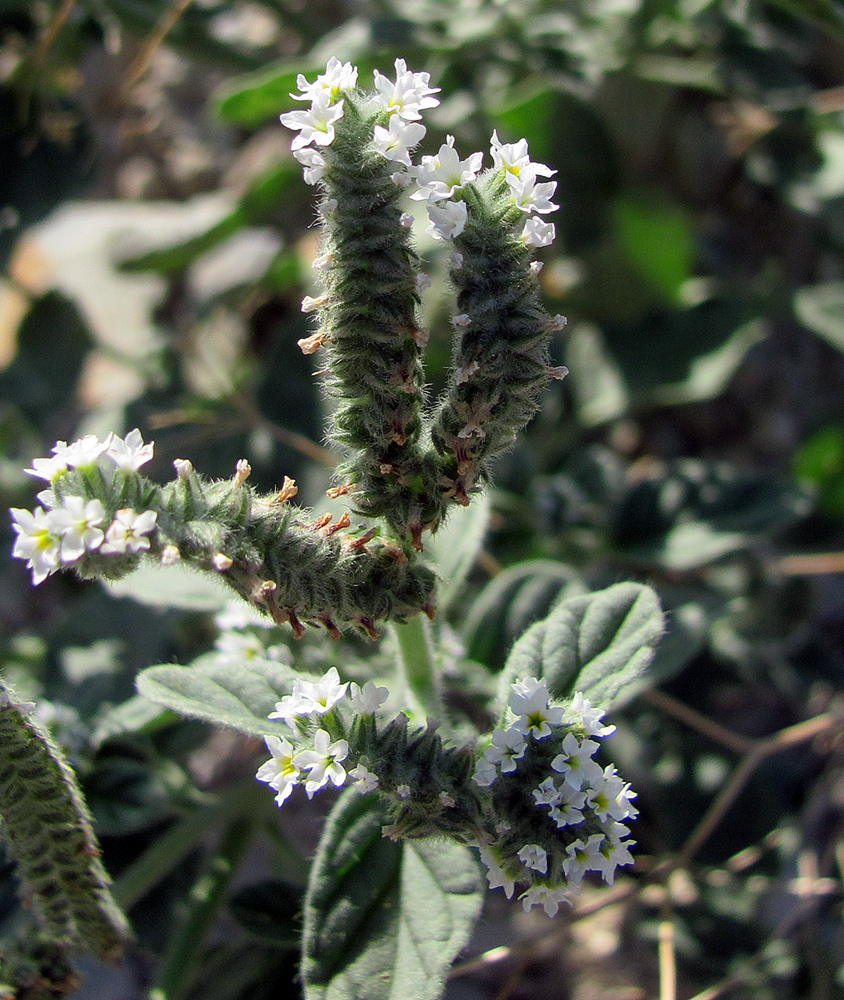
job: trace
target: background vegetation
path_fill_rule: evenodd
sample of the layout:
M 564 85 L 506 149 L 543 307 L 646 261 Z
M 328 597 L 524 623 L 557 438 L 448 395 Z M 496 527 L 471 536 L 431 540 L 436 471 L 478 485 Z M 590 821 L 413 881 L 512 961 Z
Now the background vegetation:
M 720 3 L 703 0 L 383 0 L 363 3 L 118 0 L 4 1 L 0 15 L 0 507 L 32 507 L 35 483 L 21 471 L 57 440 L 136 427 L 157 443 L 151 477 L 169 478 L 173 459 L 188 456 L 205 475 L 225 477 L 245 455 L 262 490 L 296 477 L 303 502 L 320 505 L 335 457 L 320 445 L 325 406 L 297 340 L 309 331 L 298 305 L 311 283 L 314 207 L 277 116 L 290 108 L 296 73 L 320 71 L 329 55 L 386 71 L 399 55 L 443 89 L 426 142 L 433 150 L 452 132 L 460 149 L 485 149 L 492 127 L 559 171 L 557 237 L 541 276 L 549 310 L 569 316 L 554 353 L 572 374 L 548 391 L 541 414 L 497 468 L 487 533 L 463 587 L 446 594 L 440 640 L 455 691 L 471 703 L 478 664 L 499 670 L 516 636 L 565 597 L 632 578 L 655 587 L 669 616 L 653 687 L 615 714 L 614 760 L 639 793 L 637 869 L 550 923 L 489 896 L 484 920 L 448 985 L 447 997 L 664 997 L 831 998 L 844 996 L 844 776 L 840 728 L 844 626 L 844 6 L 831 0 Z M 134 694 L 137 672 L 155 663 L 188 663 L 214 646 L 223 594 L 175 571 L 107 589 L 62 575 L 33 590 L 22 563 L 0 563 L 2 677 L 31 700 L 74 766 L 134 938 L 119 969 L 81 958 L 78 998 L 159 995 L 228 1000 L 296 995 L 296 915 L 326 802 L 276 807 L 254 780 L 262 745 L 157 708 Z M 449 362 L 449 316 L 435 304 L 445 269 L 433 245 L 420 245 L 435 280 L 428 306 L 427 378 L 439 389 Z M 331 648 L 310 633 L 295 649 L 302 663 L 338 662 L 348 672 L 373 650 L 363 639 Z M 21 915 L 13 864 L 0 866 L 0 932 L 10 935 Z M 247 812 L 254 819 L 247 838 L 231 820 Z M 14 538 L 7 521 L 0 529 L 5 553 Z

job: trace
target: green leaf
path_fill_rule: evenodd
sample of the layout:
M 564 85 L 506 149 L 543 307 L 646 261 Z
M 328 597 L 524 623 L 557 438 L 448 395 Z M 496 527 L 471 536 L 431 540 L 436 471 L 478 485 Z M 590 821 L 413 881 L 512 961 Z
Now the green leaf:
M 812 484 L 817 492 L 818 504 L 823 511 L 837 517 L 844 517 L 844 427 L 837 425 L 832 425 L 821 428 L 813 434 L 799 447 L 793 461 L 794 476 L 798 479 Z
M 595 706 L 605 709 L 622 704 L 641 690 L 643 676 L 653 657 L 656 644 L 664 630 L 663 617 L 657 596 L 651 588 L 637 583 L 620 583 L 598 592 L 569 599 L 558 605 L 548 618 L 533 625 L 514 646 L 503 671 L 499 689 L 499 704 L 505 706 L 511 684 L 519 678 L 534 677 L 547 679 L 549 691 L 554 698 L 566 698 L 578 690 Z
M 481 547 L 491 513 L 491 502 L 489 493 L 485 492 L 474 499 L 468 507 L 460 507 L 450 513 L 444 527 L 436 534 L 428 545 L 432 553 L 435 569 L 440 582 L 437 591 L 437 610 L 443 614 L 456 599 Z
M 483 902 L 483 886 L 479 868 L 469 848 L 449 842 L 417 841 L 393 842 L 383 837 L 380 830 L 387 817 L 377 797 L 350 790 L 341 797 L 327 822 L 312 871 L 306 899 L 302 970 L 306 1000 L 400 1000 L 438 1000 L 449 965 L 467 942 Z
M 463 631 L 468 657 L 495 670 L 502 667 L 512 645 L 532 624 L 546 617 L 558 601 L 584 592 L 585 588 L 573 570 L 563 563 L 549 560 L 530 560 L 505 569 L 491 580 L 479 594 L 468 615 Z
M 282 723 L 268 720 L 268 716 L 282 696 L 289 693 L 296 673 L 285 665 L 265 660 L 245 661 L 235 667 L 228 663 L 221 663 L 217 654 L 208 654 L 195 661 L 192 666 L 160 665 L 145 669 L 137 678 L 136 685 L 141 695 L 180 714 L 236 729 L 253 736 L 277 735 L 283 736 L 289 732 Z
M 801 288 L 795 295 L 794 306 L 796 314 L 801 323 L 823 338 L 834 347 L 844 351 L 844 282 L 839 281 Z
M 219 611 L 231 596 L 222 583 L 210 575 L 205 575 L 179 564 L 165 568 L 156 563 L 145 562 L 135 572 L 119 581 L 107 583 L 108 590 L 115 597 L 127 597 L 147 605 L 168 608 L 178 608 L 197 611 Z

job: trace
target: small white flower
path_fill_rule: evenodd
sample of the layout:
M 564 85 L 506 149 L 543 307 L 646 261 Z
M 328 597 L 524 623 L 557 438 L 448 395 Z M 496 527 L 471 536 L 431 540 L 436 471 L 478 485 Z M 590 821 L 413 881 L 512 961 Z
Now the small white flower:
M 419 293 L 432 286 L 431 278 L 425 273 L 419 273 L 416 278 L 416 289 Z
M 374 74 L 374 81 L 380 105 L 389 112 L 406 120 L 417 120 L 421 118 L 421 110 L 438 106 L 439 100 L 431 96 L 439 91 L 439 88 L 429 88 L 430 74 L 423 72 L 415 73 L 409 72 L 404 59 L 395 59 L 396 83 L 392 82 L 375 69 Z
M 470 326 L 472 321 L 470 316 L 464 313 L 462 314 L 453 315 L 451 319 L 452 325 L 459 328 L 466 328 Z
M 450 135 L 435 156 L 424 156 L 417 172 L 417 189 L 410 197 L 415 200 L 441 200 L 449 198 L 468 183 L 476 179 L 482 165 L 483 153 L 477 151 L 462 161 L 454 148 L 454 137 Z
M 536 260 L 530 263 L 529 268 L 530 272 L 535 275 L 538 276 L 541 272 L 544 266 L 544 262 Z
M 635 845 L 636 841 L 620 839 L 629 833 L 629 829 L 621 824 L 615 824 L 607 833 L 597 852 L 590 863 L 589 870 L 600 871 L 604 880 L 609 884 L 613 884 L 616 867 L 635 863 L 629 848 Z
M 355 89 L 357 81 L 358 69 L 349 62 L 341 64 L 337 58 L 332 56 L 328 61 L 325 73 L 319 75 L 314 83 L 309 83 L 303 74 L 297 74 L 297 85 L 301 93 L 289 95 L 295 100 L 304 101 L 312 101 L 320 94 L 327 93 L 329 101 L 336 100 L 343 91 Z
M 460 270 L 463 266 L 463 255 L 458 251 L 453 251 L 449 254 L 448 261 L 449 267 L 453 270 Z
M 54 446 L 53 451 L 59 460 L 65 462 L 68 466 L 85 469 L 93 465 L 96 461 L 109 447 L 109 441 L 100 442 L 96 435 L 88 435 L 68 445 L 61 440 Z
M 536 248 L 550 246 L 553 242 L 555 238 L 556 232 L 554 224 L 545 221 L 535 216 L 530 216 L 525 222 L 521 236 L 522 240 L 529 246 L 538 247 Z
M 306 296 L 303 299 L 301 305 L 301 312 L 306 314 L 317 311 L 319 309 L 328 301 L 328 295 L 323 295 L 318 297 Z
M 355 768 L 349 771 L 349 775 L 355 782 L 356 787 L 363 793 L 368 793 L 377 789 L 379 782 L 377 774 L 368 770 L 363 764 L 358 764 Z
M 494 765 L 489 762 L 485 757 L 481 757 L 476 763 L 475 771 L 472 780 L 481 787 L 491 786 L 497 777 L 498 772 Z
M 413 181 L 413 176 L 408 170 L 400 170 L 392 173 L 390 176 L 391 181 L 399 188 L 407 188 Z
M 532 795 L 537 805 L 555 805 L 560 799 L 560 790 L 556 784 L 552 776 L 547 776 L 537 788 L 532 791 Z
M 275 801 L 280 806 L 289 796 L 298 780 L 300 771 L 293 761 L 294 748 L 286 738 L 280 738 L 273 736 L 265 736 L 265 743 L 273 757 L 261 766 L 256 775 L 257 780 L 267 783 L 277 792 Z
M 98 549 L 103 542 L 104 534 L 99 526 L 105 517 L 105 511 L 101 502 L 97 498 L 86 502 L 80 496 L 67 496 L 61 505 L 51 513 L 53 530 L 61 535 L 60 561 L 64 563 L 71 563 L 77 560 L 87 551 Z
M 576 692 L 571 703 L 571 709 L 586 731 L 587 736 L 593 736 L 602 737 L 610 735 L 616 731 L 615 725 L 606 726 L 600 722 L 604 718 L 605 712 L 601 710 L 592 708 L 590 703 L 581 692 Z
M 297 678 L 294 682 L 292 694 L 284 697 L 276 705 L 276 710 L 268 716 L 270 720 L 279 719 L 287 721 L 296 716 L 314 714 L 321 715 L 329 711 L 345 694 L 349 683 L 340 683 L 337 667 L 332 667 L 316 682 Z
M 547 853 L 541 846 L 534 844 L 526 844 L 516 854 L 525 866 L 542 874 L 547 873 Z
M 299 135 L 294 138 L 291 144 L 291 150 L 295 151 L 313 143 L 319 146 L 329 146 L 335 137 L 334 124 L 344 116 L 344 103 L 341 99 L 337 104 L 332 105 L 330 91 L 322 90 L 315 94 L 310 109 L 306 111 L 293 111 L 280 116 L 281 123 L 291 130 L 299 131 Z
M 505 730 L 496 729 L 492 735 L 492 743 L 484 751 L 484 755 L 490 763 L 499 765 L 503 774 L 515 771 L 517 766 L 516 761 L 522 757 L 527 745 L 522 733 L 513 728 Z
M 411 798 L 412 790 L 408 784 L 399 784 L 396 788 L 395 795 L 401 800 L 407 800 Z
M 540 214 L 545 214 L 557 211 L 560 207 L 550 201 L 556 189 L 556 182 L 538 183 L 536 173 L 522 173 L 520 177 L 510 173 L 506 173 L 506 180 L 511 190 L 514 205 L 521 211 L 527 213 L 536 212 Z
M 219 572 L 225 572 L 232 568 L 233 560 L 224 553 L 218 552 L 212 556 L 211 562 L 215 570 Z
M 176 459 L 172 462 L 177 473 L 178 479 L 185 480 L 189 479 L 193 469 L 192 463 L 186 459 Z
M 260 615 L 254 607 L 239 599 L 227 600 L 222 610 L 214 618 L 215 625 L 221 632 L 244 629 L 250 627 L 275 628 L 274 624 L 270 618 Z
M 461 201 L 449 201 L 441 206 L 429 203 L 427 209 L 430 223 L 426 230 L 434 239 L 454 239 L 462 233 L 465 227 L 468 215 L 467 205 Z
M 499 864 L 491 849 L 487 847 L 480 847 L 480 856 L 488 870 L 487 874 L 490 890 L 499 887 L 504 889 L 505 894 L 508 899 L 512 897 L 515 883 L 513 879 L 506 875 Z
M 357 714 L 373 715 L 387 699 L 389 695 L 388 689 L 384 687 L 377 687 L 371 680 L 364 683 L 362 689 L 358 684 L 353 682 L 350 689 L 350 698 L 352 707 Z
M 233 666 L 242 664 L 246 661 L 257 661 L 268 659 L 266 649 L 262 641 L 255 635 L 251 633 L 228 631 L 218 636 L 215 642 L 215 647 L 218 652 L 217 658 L 219 663 Z
M 574 792 L 564 785 L 564 792 L 557 803 L 551 806 L 550 817 L 559 828 L 567 825 L 571 826 L 576 825 L 584 821 L 584 811 L 586 800 L 586 792 Z
M 336 210 L 338 204 L 336 199 L 332 198 L 327 198 L 320 204 L 319 210 L 323 217 L 327 217 Z
M 303 165 L 303 176 L 306 183 L 310 185 L 314 185 L 323 178 L 327 165 L 325 159 L 317 150 L 310 147 L 304 147 L 293 150 L 293 154 L 297 161 Z
M 508 702 L 511 711 L 518 717 L 513 726 L 525 735 L 531 734 L 535 739 L 547 737 L 551 732 L 550 725 L 560 725 L 563 715 L 563 708 L 549 707 L 548 702 L 549 696 L 545 679 L 539 680 L 531 677 L 513 683 Z
M 576 791 L 580 790 L 585 783 L 590 786 L 600 783 L 603 778 L 603 772 L 599 764 L 591 759 L 598 748 L 598 742 L 586 739 L 580 742 L 573 733 L 568 733 L 563 741 L 562 750 L 551 762 L 552 769 L 563 775 L 566 784 Z
M 586 841 L 580 839 L 567 846 L 567 856 L 563 861 L 563 869 L 567 879 L 574 885 L 579 884 L 585 872 L 593 868 L 600 854 L 600 850 L 605 838 L 604 833 L 597 833 L 589 836 Z
M 456 802 L 454 798 L 446 792 L 442 791 L 439 795 L 440 802 L 443 808 L 453 808 L 456 806 Z
M 181 560 L 181 553 L 177 546 L 168 543 L 162 550 L 160 558 L 160 562 L 162 566 L 172 566 Z
M 17 535 L 12 552 L 13 557 L 27 560 L 27 566 L 32 572 L 33 585 L 39 584 L 58 568 L 61 538 L 54 528 L 54 511 L 47 512 L 37 507 L 34 512 L 23 509 L 11 509 L 13 528 Z
M 101 547 L 100 551 L 107 554 L 137 553 L 150 549 L 150 540 L 147 536 L 156 527 L 157 513 L 153 511 L 144 511 L 137 515 L 132 508 L 124 508 L 116 511 L 114 520 L 107 530 L 104 542 Z
M 400 225 L 405 228 L 412 228 L 413 223 L 414 219 L 412 214 L 405 212 L 400 215 Z
M 491 140 L 491 153 L 496 170 L 504 169 L 509 175 L 518 177 L 526 172 L 532 172 L 536 176 L 552 177 L 556 172 L 543 164 L 530 161 L 527 140 L 523 138 L 514 144 L 502 144 L 497 136 L 497 131 L 494 131 Z
M 555 916 L 559 909 L 560 902 L 570 902 L 566 894 L 570 887 L 564 886 L 553 887 L 540 883 L 533 885 L 525 892 L 519 898 L 523 905 L 523 909 L 527 912 L 535 905 L 541 905 L 549 917 Z
M 330 743 L 330 733 L 321 729 L 316 732 L 314 739 L 314 750 L 305 750 L 298 753 L 293 759 L 292 764 L 302 770 L 308 770 L 308 776 L 305 782 L 305 790 L 309 798 L 330 781 L 338 788 L 345 782 L 346 772 L 341 763 L 348 755 L 349 746 L 347 741 L 343 739 Z
M 123 439 L 116 435 L 112 434 L 107 441 L 107 454 L 115 463 L 118 467 L 126 471 L 136 471 L 153 458 L 154 442 L 144 443 L 139 429 L 135 428 Z
M 416 146 L 424 136 L 426 131 L 425 127 L 417 123 L 405 121 L 396 114 L 389 119 L 389 127 L 375 126 L 373 140 L 374 146 L 386 159 L 411 166 L 410 150 Z
M 56 455 L 48 458 L 37 458 L 33 460 L 32 467 L 24 470 L 26 474 L 52 482 L 57 478 L 67 472 L 68 464 L 62 457 Z

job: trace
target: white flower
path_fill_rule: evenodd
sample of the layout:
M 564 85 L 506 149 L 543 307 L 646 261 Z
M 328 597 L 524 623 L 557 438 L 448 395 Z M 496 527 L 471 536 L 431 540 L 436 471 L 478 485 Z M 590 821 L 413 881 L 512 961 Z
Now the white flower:
M 136 471 L 153 457 L 154 442 L 144 443 L 139 429 L 135 428 L 127 434 L 125 440 L 112 433 L 107 440 L 107 454 L 115 463 L 118 467 L 126 471 Z
M 363 764 L 359 764 L 349 772 L 349 776 L 355 781 L 357 789 L 364 793 L 368 793 L 377 789 L 379 782 L 378 775 L 370 771 Z
M 530 262 L 529 268 L 530 272 L 538 277 L 544 266 L 544 262 L 537 260 Z
M 523 756 L 526 748 L 526 742 L 522 733 L 513 728 L 505 730 L 496 729 L 492 735 L 492 743 L 484 751 L 484 756 L 493 764 L 499 764 L 503 773 L 513 772 L 516 768 L 516 761 Z
M 321 729 L 316 732 L 314 739 L 314 750 L 305 750 L 298 753 L 293 759 L 292 764 L 302 770 L 308 770 L 308 777 L 305 782 L 305 790 L 309 798 L 330 781 L 339 788 L 344 782 L 347 774 L 340 763 L 347 758 L 349 748 L 347 740 L 342 739 L 330 744 L 330 733 Z
M 51 514 L 53 530 L 61 535 L 60 561 L 64 563 L 70 563 L 79 559 L 85 551 L 97 549 L 103 541 L 105 535 L 99 526 L 105 517 L 105 511 L 101 502 L 97 498 L 86 502 L 80 496 L 67 496 L 60 507 L 56 508 Z
M 308 314 L 317 311 L 328 301 L 328 296 L 324 295 L 316 297 L 305 295 L 301 304 L 301 313 Z
M 310 185 L 314 185 L 324 176 L 327 164 L 324 158 L 317 150 L 310 147 L 293 149 L 293 154 L 297 161 L 301 163 L 304 167 L 303 176 L 306 183 Z
M 549 246 L 553 243 L 556 233 L 555 227 L 553 223 L 549 223 L 532 215 L 525 222 L 521 237 L 524 242 L 529 246 L 538 247 L 544 247 Z
M 407 188 L 413 181 L 413 176 L 408 170 L 400 170 L 392 173 L 390 176 L 391 181 L 399 188 Z
M 332 198 L 326 198 L 320 205 L 318 210 L 323 217 L 327 217 L 336 210 L 338 204 L 336 199 Z
M 463 264 L 463 255 L 458 251 L 453 251 L 449 254 L 448 261 L 449 267 L 454 270 L 458 270 L 462 268 Z
M 541 846 L 534 844 L 526 844 L 517 853 L 517 855 L 524 865 L 529 868 L 543 874 L 547 872 L 547 853 Z
M 301 93 L 289 95 L 295 100 L 304 101 L 312 101 L 320 94 L 327 93 L 329 100 L 336 100 L 342 91 L 355 89 L 357 81 L 358 69 L 349 62 L 341 64 L 337 58 L 332 56 L 327 63 L 325 73 L 319 75 L 314 83 L 309 83 L 303 74 L 297 74 L 297 85 Z
M 566 784 L 576 791 L 580 790 L 585 783 L 590 786 L 602 782 L 603 772 L 599 764 L 591 758 L 598 748 L 598 742 L 586 739 L 581 743 L 573 733 L 568 733 L 563 741 L 562 750 L 551 762 L 551 768 L 563 775 Z
M 488 761 L 485 757 L 481 757 L 476 763 L 475 772 L 472 780 L 481 787 L 491 786 L 497 777 L 498 772 L 494 765 Z
M 523 909 L 527 912 L 535 905 L 541 905 L 549 917 L 555 916 L 558 911 L 560 903 L 569 901 L 566 895 L 569 887 L 563 886 L 553 887 L 540 883 L 533 885 L 523 894 L 519 898 L 523 905 Z
M 53 449 L 54 454 L 67 465 L 76 468 L 86 468 L 92 466 L 96 461 L 109 447 L 109 441 L 100 442 L 96 435 L 88 435 L 68 445 L 62 441 L 57 442 Z
M 449 201 L 443 206 L 428 203 L 427 208 L 430 223 L 426 230 L 434 239 L 453 239 L 461 234 L 465 227 L 468 215 L 467 206 L 463 201 Z
M 281 719 L 286 721 L 298 715 L 325 714 L 344 696 L 348 687 L 348 682 L 341 684 L 336 667 L 332 667 L 316 682 L 297 678 L 294 682 L 292 694 L 284 697 L 276 705 L 276 710 L 268 716 L 270 720 Z
M 412 214 L 406 212 L 402 212 L 400 218 L 400 225 L 406 228 L 412 228 L 413 223 L 414 219 Z
M 104 542 L 101 547 L 101 552 L 108 554 L 138 553 L 150 549 L 150 540 L 146 537 L 155 527 L 158 513 L 151 511 L 144 511 L 137 515 L 132 508 L 124 508 L 116 511 L 114 520 L 107 530 Z
M 616 866 L 633 864 L 633 859 L 629 850 L 637 842 L 629 840 L 625 841 L 621 839 L 629 833 L 629 829 L 621 824 L 616 824 L 608 832 L 600 846 L 598 851 L 591 860 L 589 870 L 600 871 L 604 880 L 609 884 L 613 884 Z
M 335 137 L 334 123 L 344 116 L 344 104 L 342 100 L 332 106 L 330 91 L 322 90 L 315 94 L 311 108 L 306 111 L 293 111 L 280 116 L 281 122 L 289 129 L 301 132 L 291 143 L 291 150 L 295 151 L 313 143 L 319 146 L 329 146 Z
M 454 137 L 450 135 L 435 156 L 424 156 L 417 172 L 417 189 L 410 197 L 415 200 L 440 200 L 449 198 L 458 190 L 476 178 L 482 166 L 483 154 L 478 151 L 462 161 L 454 148 Z
M 443 808 L 454 808 L 456 805 L 456 801 L 451 795 L 444 791 L 439 793 L 440 802 Z
M 67 471 L 68 466 L 66 461 L 61 457 L 57 455 L 47 458 L 37 458 L 33 460 L 32 467 L 24 470 L 26 474 L 52 482 Z
M 432 283 L 430 277 L 424 273 L 419 273 L 416 278 L 415 284 L 416 286 L 416 290 L 421 292 L 430 287 Z
M 531 677 L 513 683 L 508 702 L 511 711 L 518 717 L 513 726 L 525 735 L 531 734 L 536 740 L 547 736 L 551 733 L 550 725 L 558 725 L 562 722 L 563 708 L 548 707 L 549 696 L 545 679 L 539 680 Z
M 580 721 L 588 736 L 604 737 L 612 734 L 617 728 L 613 725 L 607 726 L 600 723 L 606 713 L 601 710 L 592 708 L 590 703 L 581 692 L 576 692 L 571 703 L 571 709 Z
M 429 95 L 439 92 L 439 88 L 429 88 L 430 74 L 423 72 L 416 73 L 408 72 L 404 59 L 395 59 L 396 82 L 392 83 L 378 71 L 374 70 L 374 81 L 379 103 L 386 110 L 406 120 L 417 120 L 422 117 L 420 112 L 425 109 L 435 107 L 439 104 L 439 100 Z
M 466 328 L 471 325 L 471 317 L 466 313 L 453 315 L 451 319 L 452 325 L 459 328 Z
M 583 810 L 586 803 L 586 792 L 574 792 L 566 786 L 557 803 L 553 804 L 550 813 L 550 818 L 554 821 L 558 828 L 569 825 L 576 825 L 584 821 L 584 815 Z
M 508 899 L 512 897 L 515 883 L 513 879 L 506 875 L 502 869 L 490 848 L 486 847 L 480 847 L 480 856 L 488 870 L 487 876 L 490 889 L 500 887 L 504 889 L 505 894 Z
M 506 173 L 506 180 L 510 188 L 515 206 L 525 213 L 536 212 L 540 214 L 545 214 L 557 211 L 559 207 L 550 201 L 556 189 L 556 182 L 538 183 L 536 174 L 523 172 L 519 177 L 511 173 Z
M 398 784 L 395 793 L 397 798 L 401 800 L 407 800 L 411 798 L 412 790 L 408 784 Z
M 554 805 L 560 801 L 560 790 L 556 784 L 552 776 L 548 776 L 543 780 L 539 786 L 532 791 L 533 797 L 537 805 Z
M 218 651 L 218 662 L 222 664 L 238 665 L 246 661 L 264 660 L 268 658 L 266 649 L 262 641 L 255 634 L 230 631 L 219 635 L 215 642 L 215 646 Z
M 425 127 L 413 122 L 407 122 L 395 114 L 390 119 L 388 128 L 379 125 L 375 126 L 373 140 L 376 150 L 389 160 L 402 163 L 411 167 L 410 150 L 416 146 L 424 136 L 426 131 Z
M 497 136 L 497 131 L 494 131 L 491 140 L 491 153 L 496 170 L 504 169 L 510 175 L 517 177 L 527 172 L 531 172 L 536 176 L 552 177 L 556 172 L 544 164 L 532 162 L 529 157 L 527 140 L 523 138 L 514 144 L 502 144 Z
M 367 681 L 362 688 L 356 683 L 351 683 L 350 697 L 352 707 L 357 714 L 373 715 L 387 699 L 389 694 L 387 687 L 378 687 L 371 681 Z
M 589 836 L 585 843 L 581 838 L 569 845 L 567 849 L 567 856 L 563 861 L 563 869 L 567 879 L 574 885 L 579 884 L 585 872 L 593 868 L 605 838 L 604 833 L 597 833 Z
M 193 470 L 192 462 L 186 459 L 177 459 L 172 462 L 174 467 L 180 480 L 188 480 Z
M 286 738 L 280 738 L 273 736 L 265 736 L 265 742 L 272 756 L 271 760 L 264 763 L 259 769 L 256 775 L 257 780 L 268 783 L 277 793 L 275 801 L 280 806 L 289 796 L 299 777 L 299 770 L 293 761 L 294 748 Z
M 10 509 L 14 524 L 12 526 L 17 535 L 12 552 L 13 557 L 27 560 L 27 566 L 31 569 L 33 584 L 39 584 L 58 568 L 61 538 L 54 528 L 54 511 L 47 512 L 37 507 L 34 512 L 23 509 Z

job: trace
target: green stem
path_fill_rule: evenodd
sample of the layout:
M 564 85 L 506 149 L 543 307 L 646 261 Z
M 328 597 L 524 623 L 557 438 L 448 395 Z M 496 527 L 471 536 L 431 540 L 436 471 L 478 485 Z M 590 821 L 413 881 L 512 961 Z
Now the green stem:
M 403 623 L 392 623 L 389 627 L 395 638 L 398 654 L 398 673 L 404 683 L 408 706 L 412 715 L 423 719 L 429 716 L 442 718 L 442 708 L 438 679 L 433 657 L 433 644 L 431 640 L 429 623 L 420 614 Z
M 180 1000 L 185 995 L 204 941 L 217 913 L 238 863 L 244 852 L 253 830 L 251 821 L 241 817 L 232 823 L 224 833 L 217 850 L 204 873 L 195 884 L 189 896 L 187 915 L 170 943 L 156 984 L 150 991 L 148 1000 Z

